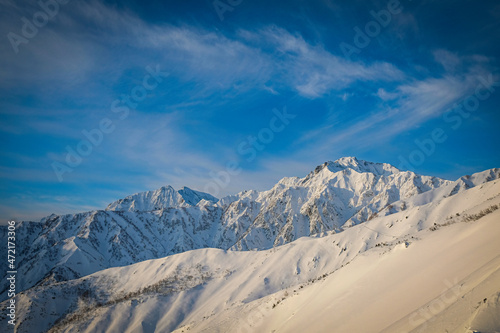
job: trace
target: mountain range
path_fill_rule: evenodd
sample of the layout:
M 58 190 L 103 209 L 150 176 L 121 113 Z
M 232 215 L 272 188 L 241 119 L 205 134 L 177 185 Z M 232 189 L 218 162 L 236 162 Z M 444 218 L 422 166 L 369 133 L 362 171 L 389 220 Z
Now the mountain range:
M 100 316 L 89 325 L 99 332 L 99 325 L 108 325 L 103 316 L 117 306 L 127 306 L 129 312 L 139 308 L 137 301 L 154 292 L 169 295 L 166 299 L 154 300 L 168 304 L 170 315 L 162 319 L 167 331 L 186 326 L 186 317 L 193 321 L 197 302 L 208 296 L 194 295 L 207 293 L 205 285 L 215 288 L 221 302 L 205 307 L 212 309 L 204 315 L 216 317 L 233 305 L 260 302 L 271 295 L 329 274 L 377 247 L 408 246 L 418 233 L 433 227 L 435 222 L 455 219 L 464 209 L 484 206 L 489 199 L 491 206 L 498 201 L 500 169 L 492 169 L 452 181 L 400 170 L 388 164 L 371 162 L 346 157 L 321 164 L 303 178 L 295 177 L 284 178 L 267 191 L 248 190 L 218 199 L 209 194 L 187 188 L 176 190 L 169 186 L 128 196 L 109 204 L 106 209 L 74 214 L 48 216 L 39 222 L 19 222 L 17 228 L 17 238 L 24 240 L 17 245 L 18 297 L 25 306 L 19 332 L 44 331 L 56 326 L 65 330 L 83 329 L 80 323 L 91 320 L 80 313 L 85 306 L 79 303 L 85 298 L 91 299 Z M 48 309 L 48 298 L 64 297 L 67 305 Z M 7 299 L 7 281 L 4 277 L 0 286 L 2 302 Z M 173 305 L 172 294 L 193 306 Z M 44 324 L 38 329 L 35 323 L 43 307 Z M 125 325 L 133 323 L 123 320 L 114 330 L 124 332 Z M 140 271 L 142 285 L 131 277 Z M 142 327 L 142 331 L 155 331 L 158 327 Z M 6 239 L 7 229 L 2 226 L 0 233 Z M 90 294 L 81 296 L 82 289 L 89 290 Z M 280 259 L 289 262 L 285 268 L 280 263 Z M 223 293 L 217 288 L 230 288 Z M 66 289 L 69 296 L 61 296 Z M 452 206 L 460 201 L 461 207 Z M 77 320 L 71 316 L 83 316 Z

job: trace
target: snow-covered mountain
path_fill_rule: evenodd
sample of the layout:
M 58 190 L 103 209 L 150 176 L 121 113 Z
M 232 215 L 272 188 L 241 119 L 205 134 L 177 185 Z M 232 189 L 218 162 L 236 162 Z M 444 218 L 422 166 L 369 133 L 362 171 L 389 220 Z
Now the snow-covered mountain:
M 121 211 L 150 211 L 169 208 L 173 208 L 195 206 L 202 200 L 215 203 L 218 199 L 207 193 L 196 191 L 189 188 L 185 187 L 177 191 L 170 186 L 165 186 L 153 191 L 148 191 L 134 194 L 109 204 L 106 210 Z
M 280 180 L 271 190 L 258 193 L 254 191 L 241 193 L 229 205 L 227 200 L 220 199 L 228 207 L 223 217 L 224 230 L 237 230 L 236 238 L 225 237 L 224 241 L 229 240 L 234 244 L 224 244 L 225 246 L 243 250 L 269 248 L 287 243 L 299 238 L 332 230 L 340 231 L 348 222 L 348 226 L 367 221 L 390 204 L 442 186 L 453 183 L 436 177 L 423 176 L 407 171 L 401 171 L 388 164 L 375 163 L 359 160 L 353 157 L 346 157 L 333 162 L 327 162 L 317 167 L 304 178 L 293 177 Z
M 302 238 L 282 246 L 260 251 L 225 251 L 218 249 L 199 249 L 161 258 L 108 269 L 75 280 L 39 285 L 16 296 L 18 315 L 17 332 L 183 332 L 416 332 L 494 332 L 499 328 L 500 294 L 500 244 L 497 240 L 500 229 L 500 180 L 485 181 L 498 174 L 497 170 L 478 174 L 459 180 L 411 197 L 403 196 L 406 208 L 385 216 L 378 216 L 337 233 L 328 231 L 322 237 Z M 247 201 L 255 201 L 260 193 L 247 192 Z M 3 312 L 0 316 L 0 325 L 6 325 L 7 318 Z M 134 212 L 107 212 L 111 214 L 134 214 Z M 455 189 L 459 184 L 468 184 L 467 188 Z
M 327 162 L 317 167 L 304 178 L 292 177 L 283 179 L 268 191 L 247 191 L 218 200 L 208 194 L 184 188 L 178 191 L 169 186 L 152 191 L 135 194 L 112 203 L 104 210 L 65 215 L 52 215 L 39 222 L 23 222 L 18 225 L 18 235 L 27 241 L 18 244 L 18 290 L 25 290 L 36 285 L 49 285 L 56 282 L 79 278 L 107 268 L 122 266 L 202 248 L 216 248 L 226 250 L 264 250 L 292 242 L 302 237 L 342 231 L 346 228 L 369 221 L 379 215 L 390 215 L 410 208 L 424 205 L 443 197 L 455 195 L 480 184 L 499 178 L 500 169 L 493 169 L 471 176 L 461 178 L 455 182 L 399 170 L 388 164 L 373 163 L 350 157 L 331 162 Z M 1 286 L 2 299 L 6 298 L 7 281 L 3 278 Z M 3 237 L 6 229 L 2 228 Z

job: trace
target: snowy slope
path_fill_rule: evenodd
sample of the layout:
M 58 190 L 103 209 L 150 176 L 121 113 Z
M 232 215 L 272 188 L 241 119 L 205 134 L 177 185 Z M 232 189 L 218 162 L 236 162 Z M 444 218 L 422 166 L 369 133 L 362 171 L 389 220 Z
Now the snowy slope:
M 448 196 L 434 197 L 435 201 L 411 207 L 387 216 L 379 216 L 339 233 L 329 233 L 319 238 L 301 238 L 289 244 L 263 251 L 226 251 L 215 249 L 200 249 L 118 268 L 110 268 L 76 280 L 34 287 L 17 296 L 20 314 L 18 332 L 42 332 L 57 323 L 57 331 L 76 332 L 167 332 L 173 330 L 195 332 L 291 332 L 302 331 L 325 332 L 377 332 L 384 329 L 388 332 L 415 331 L 429 332 L 451 330 L 464 333 L 463 322 L 472 328 L 499 327 L 489 315 L 498 313 L 498 293 L 500 289 L 500 244 L 497 240 L 500 228 L 500 179 Z M 435 321 L 421 322 L 434 307 L 431 317 L 460 319 L 464 322 Z M 433 305 L 435 300 L 447 302 L 443 308 Z M 474 306 L 464 308 L 460 302 Z
M 243 318 L 254 316 L 259 313 L 264 314 L 254 327 L 255 332 L 273 331 L 278 332 L 398 332 L 497 332 L 500 328 L 500 304 L 497 299 L 500 289 L 500 245 L 497 240 L 500 230 L 500 215 L 498 210 L 493 214 L 484 217 L 473 225 L 462 223 L 443 228 L 434 232 L 428 230 L 420 233 L 421 241 L 412 242 L 409 246 L 399 245 L 382 255 L 374 250 L 358 257 L 351 264 L 296 296 L 285 299 L 274 310 L 267 313 L 261 305 L 247 312 L 239 310 Z
M 304 236 L 319 235 L 332 231 L 339 232 L 348 227 L 368 221 L 378 215 L 389 215 L 413 207 L 421 206 L 445 196 L 454 195 L 485 182 L 497 179 L 500 174 L 500 169 L 493 169 L 471 176 L 461 178 L 454 182 L 399 170 L 388 164 L 366 162 L 349 157 L 320 165 L 304 178 L 292 177 L 283 179 L 270 190 L 261 192 L 247 191 L 217 200 L 210 195 L 185 188 L 178 191 L 169 186 L 152 191 L 135 194 L 110 204 L 106 210 L 66 215 L 53 215 L 44 219 L 41 224 L 23 223 L 18 226 L 18 233 L 30 240 L 21 245 L 18 256 L 19 279 L 17 283 L 18 290 L 24 290 L 38 284 L 46 284 L 82 277 L 106 268 L 122 266 L 200 248 L 213 248 L 238 250 L 267 249 L 294 241 Z M 0 281 L 0 301 L 6 298 L 7 280 Z

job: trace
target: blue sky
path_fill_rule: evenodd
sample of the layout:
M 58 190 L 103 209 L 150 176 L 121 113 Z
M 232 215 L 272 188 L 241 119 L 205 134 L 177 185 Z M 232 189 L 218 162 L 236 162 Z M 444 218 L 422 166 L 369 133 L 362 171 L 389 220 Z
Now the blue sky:
M 304 176 L 317 165 L 346 155 L 376 162 L 385 162 L 420 173 L 451 179 L 500 166 L 499 104 L 500 4 L 496 1 L 225 1 L 196 1 L 72 1 L 55 4 L 52 0 L 43 1 L 46 11 L 35 1 L 0 0 L 0 28 L 0 138 L 2 143 L 0 169 L 0 212 L 4 219 L 38 219 L 52 213 L 68 213 L 103 208 L 110 202 L 133 193 L 168 185 L 206 190 L 219 197 L 248 189 L 266 190 L 284 176 Z M 70 150 L 79 156 L 67 158 Z

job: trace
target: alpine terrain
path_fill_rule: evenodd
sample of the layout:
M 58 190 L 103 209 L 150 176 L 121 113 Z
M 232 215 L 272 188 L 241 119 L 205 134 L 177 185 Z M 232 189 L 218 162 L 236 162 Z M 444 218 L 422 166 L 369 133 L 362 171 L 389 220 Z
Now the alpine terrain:
M 377 332 L 500 332 L 500 169 L 495 168 L 452 181 L 400 170 L 390 165 L 345 157 L 318 166 L 305 177 L 284 178 L 267 191 L 250 190 L 218 199 L 209 194 L 185 187 L 177 191 L 169 185 L 153 191 L 134 194 L 109 204 L 106 209 L 66 215 L 51 215 L 38 222 L 17 222 L 16 332 Z M 0 284 L 2 310 L 8 306 L 9 281 L 5 275 Z M 7 243 L 7 227 L 1 226 L 2 246 Z M 0 321 L 5 328 L 10 318 L 2 311 Z

